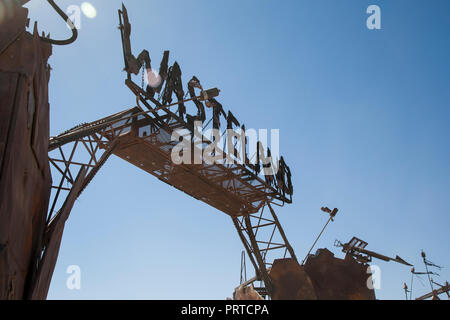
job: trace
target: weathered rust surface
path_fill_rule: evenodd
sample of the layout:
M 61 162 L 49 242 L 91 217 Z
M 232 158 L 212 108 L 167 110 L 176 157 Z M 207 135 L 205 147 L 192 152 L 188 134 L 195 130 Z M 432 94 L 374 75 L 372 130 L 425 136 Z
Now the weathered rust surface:
M 0 0 L 0 18 L 2 19 L 0 22 L 0 55 L 13 42 L 25 31 L 25 27 L 28 23 L 27 17 L 28 13 L 27 9 L 20 6 L 18 0 L 13 0 L 17 3 L 15 4 L 10 0 Z M 29 2 L 27 1 L 19 1 L 24 3 Z
M 151 174 L 155 176 L 160 180 L 184 192 L 189 195 L 214 207 L 221 211 L 231 215 L 256 212 L 261 204 L 261 200 L 266 196 L 265 192 L 249 184 L 244 184 L 240 178 L 230 174 L 228 169 L 223 165 L 174 165 L 171 159 L 171 153 L 174 143 L 170 143 L 171 135 L 161 128 L 158 133 L 154 135 L 146 137 L 141 137 L 135 136 L 134 140 L 130 140 L 123 143 L 116 150 L 114 154 Z M 248 194 L 254 198 L 246 199 Z
M 333 253 L 326 249 L 319 249 L 316 254 L 309 256 L 304 266 L 305 270 L 312 282 L 318 299 L 321 300 L 375 300 L 375 293 L 373 289 L 369 289 L 367 285 L 367 281 L 370 275 L 368 272 L 369 265 L 357 262 L 353 257 L 347 255 L 345 259 L 336 258 Z
M 273 266 L 269 274 L 270 276 L 273 288 L 273 293 L 272 300 L 317 300 L 317 298 L 313 284 L 310 278 L 301 265 L 295 259 L 279 259 L 274 261 Z
M 375 295 L 374 290 L 368 288 L 367 282 L 370 275 L 368 272 L 368 265 L 360 263 L 350 256 L 348 256 L 344 259 L 335 258 L 333 253 L 325 249 L 319 249 L 315 255 L 310 255 L 304 266 L 292 259 L 285 259 L 275 260 L 269 275 L 270 275 L 274 292 L 272 298 L 278 300 L 375 300 Z
M 49 70 L 47 61 L 51 54 L 51 46 L 41 42 L 36 29 L 33 35 L 25 32 L 26 16 L 19 7 L 18 14 L 0 25 L 0 30 L 10 30 L 8 36 L 0 32 L 1 51 L 0 56 L 0 299 L 23 299 L 28 297 L 29 287 L 34 274 L 34 266 L 40 254 L 43 232 L 45 227 L 51 184 L 51 177 L 47 154 L 49 135 L 49 115 L 48 92 Z

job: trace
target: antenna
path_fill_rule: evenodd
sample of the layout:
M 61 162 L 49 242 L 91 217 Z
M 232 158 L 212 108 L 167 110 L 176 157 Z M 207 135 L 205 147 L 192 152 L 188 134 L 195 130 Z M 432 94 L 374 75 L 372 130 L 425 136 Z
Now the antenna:
M 434 282 L 431 277 L 432 274 L 439 276 L 439 274 L 433 273 L 431 270 L 430 272 L 428 267 L 432 267 L 437 268 L 440 270 L 443 268 L 439 266 L 426 259 L 426 254 L 422 249 L 421 255 L 423 259 L 424 264 L 426 269 L 426 273 L 428 278 L 432 293 L 434 291 L 433 282 Z

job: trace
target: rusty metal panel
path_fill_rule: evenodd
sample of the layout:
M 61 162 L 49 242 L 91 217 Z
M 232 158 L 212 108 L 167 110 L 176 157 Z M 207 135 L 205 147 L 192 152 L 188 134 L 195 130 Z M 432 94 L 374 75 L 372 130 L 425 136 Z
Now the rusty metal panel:
M 269 274 L 273 288 L 273 293 L 272 300 L 317 300 L 317 296 L 312 281 L 307 273 L 301 265 L 295 259 L 279 259 L 274 261 L 273 266 Z
M 34 35 L 23 32 L 0 53 L 0 112 L 1 116 L 0 139 L 1 158 L 0 177 L 0 299 L 26 299 L 30 280 L 33 276 L 33 265 L 40 254 L 42 237 L 45 225 L 51 185 L 51 178 L 46 149 L 48 145 L 49 135 L 49 116 L 47 91 L 48 83 L 48 75 L 47 60 L 51 53 L 51 45 L 42 44 L 35 29 Z M 33 125 L 35 130 L 34 143 L 32 139 Z M 24 19 L 19 14 L 16 19 Z
M 13 42 L 16 40 L 19 35 L 25 31 L 25 28 L 28 23 L 27 18 L 28 13 L 28 9 L 24 8 L 19 5 L 22 3 L 13 3 L 9 0 L 0 0 L 0 6 L 3 10 L 2 11 L 2 21 L 0 21 L 0 54 Z M 26 0 L 21 2 L 27 2 Z
M 358 262 L 349 255 L 344 259 L 335 258 L 333 253 L 326 249 L 319 249 L 315 255 L 310 255 L 304 266 L 305 270 L 313 283 L 318 300 L 375 300 L 375 293 L 373 289 L 369 289 L 367 285 L 367 281 L 370 275 L 367 270 L 369 266 Z
M 28 266 L 31 248 L 29 212 L 31 211 L 31 204 L 25 195 L 31 191 L 31 181 L 28 180 L 28 172 L 36 171 L 33 167 L 33 162 L 27 161 L 26 157 L 33 156 L 22 147 L 26 141 L 26 130 L 17 130 L 17 127 L 26 126 L 25 122 L 20 123 L 22 119 L 26 119 L 26 114 L 23 113 L 25 103 L 22 97 L 26 95 L 25 79 L 21 78 L 18 83 L 15 93 L 17 98 L 14 104 L 13 116 L 9 120 L 8 127 L 11 129 L 5 147 L 0 183 L 0 193 L 1 197 L 0 208 L 0 242 L 4 247 L 2 257 L 7 261 L 1 271 L 3 280 L 8 282 L 0 285 L 3 290 L 0 293 L 2 297 L 13 298 L 21 298 Z
M 2 166 L 4 154 L 4 151 L 8 138 L 12 115 L 14 99 L 15 95 L 15 90 L 17 86 L 18 78 L 18 74 L 8 73 L 0 73 L 0 139 L 0 169 Z
M 305 265 L 301 265 L 293 259 L 285 259 L 275 260 L 269 275 L 270 275 L 273 288 L 273 294 L 272 299 L 278 300 L 375 300 L 375 293 L 373 289 L 369 289 L 367 285 L 367 281 L 370 275 L 367 271 L 369 266 L 358 262 L 349 255 L 344 259 L 335 258 L 333 253 L 325 249 L 319 249 L 315 255 L 310 255 Z
M 41 64 L 34 80 L 34 87 L 36 88 L 35 92 L 30 92 L 36 94 L 36 107 L 34 111 L 35 115 L 30 125 L 32 130 L 32 134 L 30 143 L 38 164 L 41 170 L 45 170 L 49 166 L 48 155 L 48 149 L 49 139 L 44 140 L 43 137 L 48 136 L 50 131 L 49 124 L 49 112 L 48 91 L 48 87 L 40 84 L 49 82 L 49 71 L 46 65 Z

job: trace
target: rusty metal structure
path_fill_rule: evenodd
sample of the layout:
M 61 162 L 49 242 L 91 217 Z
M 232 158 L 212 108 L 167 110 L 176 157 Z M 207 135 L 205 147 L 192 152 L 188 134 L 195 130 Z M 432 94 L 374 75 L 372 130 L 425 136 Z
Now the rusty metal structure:
M 420 297 L 416 298 L 416 300 L 426 300 L 431 298 L 433 300 L 442 300 L 439 298 L 439 294 L 440 295 L 446 294 L 447 298 L 450 299 L 450 286 L 448 282 L 447 281 L 445 285 L 436 284 L 441 287 L 440 288 L 433 291 Z
M 22 6 L 30 0 L 0 0 L 1 15 L 0 28 L 0 213 L 0 299 L 42 299 L 46 297 L 57 256 L 63 228 L 61 224 L 68 216 L 61 215 L 59 221 L 55 220 L 51 225 L 47 218 L 48 206 L 52 182 L 51 172 L 48 157 L 49 133 L 49 115 L 48 84 L 51 70 L 48 60 L 52 53 L 52 45 L 66 45 L 75 41 L 78 34 L 76 29 L 62 10 L 51 0 L 46 0 L 70 27 L 73 35 L 65 40 L 55 40 L 44 34 L 39 35 L 36 23 L 31 34 L 25 31 L 29 25 L 28 10 Z M 48 256 L 44 252 L 44 248 L 54 248 Z M 66 212 L 73 197 L 67 197 Z
M 270 257 L 275 251 L 280 258 L 288 256 L 296 259 L 295 254 L 286 237 L 274 210 L 274 206 L 282 206 L 286 203 L 291 203 L 293 191 L 290 170 L 283 158 L 277 159 L 277 172 L 270 156 L 270 149 L 264 150 L 261 143 L 255 146 L 256 154 L 249 154 L 251 146 L 247 145 L 244 128 L 231 112 L 226 113 L 222 105 L 215 99 L 220 91 L 216 89 L 204 90 L 196 76 L 188 82 L 188 92 L 190 98 L 186 99 L 181 79 L 181 70 L 177 62 L 168 68 L 169 52 L 164 52 L 159 72 L 161 82 L 158 87 L 140 86 L 131 79 L 143 69 L 143 74 L 152 72 L 149 52 L 145 50 L 135 58 L 131 51 L 130 35 L 131 31 L 127 10 L 124 5 L 119 12 L 119 28 L 122 36 L 127 86 L 136 96 L 136 106 L 96 121 L 78 126 L 50 139 L 49 146 L 49 161 L 55 172 L 53 190 L 47 222 L 53 226 L 69 213 L 75 199 L 82 193 L 111 155 L 117 156 L 179 190 L 229 215 L 248 254 L 257 276 L 263 283 L 268 296 L 273 294 L 272 282 L 268 274 L 273 261 Z M 214 152 L 240 159 L 243 154 L 246 160 L 242 163 L 235 161 L 231 164 L 219 161 L 214 163 L 200 162 L 173 164 L 172 155 L 180 141 L 172 139 L 176 132 L 182 132 L 179 136 L 188 140 L 192 148 L 192 155 L 205 153 L 214 142 L 214 138 L 205 137 L 202 131 L 222 128 L 233 131 L 236 142 L 232 151 L 216 148 Z M 191 115 L 186 112 L 188 102 L 194 103 L 198 114 Z M 201 123 L 201 130 L 194 127 L 196 121 Z M 44 253 L 53 249 L 46 246 Z M 256 156 L 256 161 L 249 161 Z M 226 134 L 224 140 L 230 139 Z M 157 92 L 160 98 L 155 98 Z M 173 104 L 173 94 L 176 100 Z
M 350 255 L 346 255 L 344 259 L 337 258 L 328 249 L 318 249 L 315 254 L 310 254 L 304 264 L 300 265 L 296 260 L 290 258 L 284 259 L 275 259 L 269 273 L 270 278 L 273 285 L 273 294 L 271 298 L 277 300 L 375 300 L 375 291 L 368 286 L 368 280 L 371 274 L 370 266 L 368 264 L 359 262 Z M 266 297 L 267 293 L 260 288 L 253 286 L 258 280 L 256 277 L 243 283 L 235 289 L 234 296 L 235 300 L 259 300 Z
M 399 263 L 404 265 L 413 266 L 398 256 L 394 258 L 388 257 L 384 255 L 371 251 L 367 250 L 366 247 L 368 243 L 354 236 L 348 243 L 342 244 L 340 241 L 336 240 L 335 245 L 337 247 L 341 247 L 343 252 L 353 257 L 358 261 L 364 263 L 372 262 L 372 258 L 380 259 L 387 262 L 391 261 Z
M 36 266 L 41 256 L 41 250 L 46 224 L 46 216 L 52 179 L 48 159 L 49 121 L 48 85 L 50 74 L 50 68 L 47 62 L 52 53 L 51 44 L 41 40 L 45 37 L 39 35 L 36 24 L 32 35 L 24 30 L 29 25 L 28 10 L 21 6 L 28 1 L 7 1 L 1 0 L 0 5 L 7 10 L 3 14 L 0 23 L 0 299 L 24 299 L 31 298 L 37 278 Z
M 353 258 L 352 256 L 347 254 L 344 259 L 336 258 L 333 253 L 326 249 L 319 249 L 314 256 L 309 256 L 304 266 L 306 272 L 312 281 L 318 300 L 373 300 L 376 298 L 374 289 L 368 285 L 371 273 L 370 266 L 366 263 L 362 263 Z
M 151 70 L 149 53 L 145 50 L 136 58 L 132 55 L 130 40 L 131 28 L 125 6 L 119 11 L 120 25 L 127 76 L 125 83 L 136 96 L 136 106 L 100 120 L 78 126 L 56 137 L 49 138 L 48 82 L 50 71 L 47 61 L 51 53 L 51 46 L 69 44 L 76 39 L 77 33 L 72 24 L 72 37 L 66 40 L 54 40 L 47 36 L 39 36 L 36 25 L 33 36 L 24 31 L 28 23 L 27 10 L 21 6 L 29 1 L 14 1 L 11 16 L 2 24 L 0 62 L 1 92 L 1 192 L 0 219 L 1 223 L 0 260 L 1 269 L 0 290 L 1 299 L 45 299 L 57 259 L 64 228 L 75 201 L 82 193 L 111 155 L 115 155 L 151 174 L 160 180 L 229 215 L 242 241 L 258 276 L 264 283 L 270 296 L 272 284 L 268 275 L 270 267 L 269 253 L 279 251 L 282 257 L 295 255 L 284 234 L 273 207 L 291 203 L 293 191 L 290 170 L 282 157 L 273 164 L 269 149 L 264 150 L 262 143 L 257 142 L 256 154 L 250 155 L 243 125 L 215 99 L 219 93 L 218 89 L 204 90 L 196 76 L 188 84 L 189 99 L 184 95 L 180 68 L 177 62 L 168 67 L 169 51 L 165 51 L 159 74 L 162 80 L 158 87 L 139 87 L 132 79 L 132 74 Z M 243 163 L 218 163 L 174 164 L 170 155 L 179 142 L 171 139 L 174 133 L 184 129 L 183 135 L 190 135 L 193 150 L 203 153 L 215 140 L 198 133 L 194 125 L 196 121 L 201 123 L 203 130 L 224 128 L 224 122 L 227 129 L 239 129 L 241 134 L 234 137 L 240 144 L 235 143 L 232 152 L 227 150 L 227 157 L 245 156 Z M 198 111 L 194 116 L 186 112 L 186 102 L 193 102 Z M 68 20 L 54 2 L 48 1 L 64 19 Z M 270 229 L 269 233 L 260 238 L 264 231 Z M 277 233 L 282 238 L 275 243 Z M 224 153 L 216 148 L 213 152 Z M 153 97 L 158 92 L 159 99 Z M 16 178 L 23 175 L 23 180 Z M 174 94 L 176 102 L 172 103 Z
M 47 62 L 52 52 L 52 45 L 71 44 L 77 38 L 77 31 L 71 22 L 52 0 L 47 0 L 72 29 L 72 36 L 66 40 L 55 40 L 38 33 L 36 24 L 32 35 L 25 31 L 28 22 L 26 9 L 21 6 L 29 0 L 8 0 L 14 13 L 0 27 L 0 287 L 0 299 L 46 299 L 58 256 L 65 225 L 75 203 L 110 157 L 114 155 L 139 168 L 163 182 L 228 215 L 241 241 L 256 275 L 249 280 L 243 278 L 234 295 L 234 299 L 375 299 L 374 291 L 366 287 L 368 263 L 372 257 L 408 264 L 400 258 L 393 259 L 365 250 L 366 243 L 356 238 L 342 246 L 346 256 L 345 260 L 335 258 L 328 250 L 318 250 L 315 255 L 308 254 L 303 263 L 299 263 L 276 214 L 276 208 L 292 203 L 293 191 L 290 169 L 283 157 L 273 160 L 270 149 L 258 141 L 252 146 L 247 140 L 245 126 L 216 99 L 221 92 L 216 88 L 205 90 L 197 77 L 193 76 L 184 89 L 181 68 L 176 61 L 169 67 L 169 51 L 164 52 L 157 74 L 153 71 L 149 51 L 143 50 L 137 57 L 133 55 L 131 41 L 131 26 L 125 5 L 118 12 L 126 76 L 125 84 L 136 98 L 135 106 L 92 122 L 79 125 L 55 137 L 49 137 L 49 117 L 48 84 L 51 69 Z M 231 142 L 222 147 L 215 136 L 206 134 L 210 130 L 223 131 L 223 141 Z M 326 225 L 336 217 L 337 209 L 321 208 L 331 216 Z M 209 162 L 202 158 L 205 153 L 219 161 Z M 139 86 L 134 79 L 142 70 L 142 82 Z M 145 80 L 151 76 L 157 81 L 145 86 Z M 184 160 L 179 163 L 173 160 L 174 153 Z M 197 111 L 193 114 L 187 113 L 189 104 Z
M 430 292 L 415 299 L 416 300 L 426 300 L 431 298 L 433 300 L 442 300 L 438 297 L 441 295 L 446 294 L 448 299 L 450 299 L 450 287 L 448 281 L 445 282 L 445 286 L 433 280 L 432 276 L 440 277 L 441 276 L 432 269 L 436 269 L 440 270 L 443 268 L 434 263 L 427 259 L 426 253 L 422 249 L 421 255 L 426 271 L 418 271 L 413 267 L 411 270 L 411 280 L 409 294 L 409 300 L 412 300 L 413 285 L 414 281 L 414 277 L 416 277 L 420 280 L 420 275 L 426 275 L 429 282 L 430 287 L 431 291 Z M 408 296 L 406 292 L 406 300 L 408 300 Z M 436 285 L 439 289 L 435 289 Z M 407 288 L 406 283 L 405 286 Z

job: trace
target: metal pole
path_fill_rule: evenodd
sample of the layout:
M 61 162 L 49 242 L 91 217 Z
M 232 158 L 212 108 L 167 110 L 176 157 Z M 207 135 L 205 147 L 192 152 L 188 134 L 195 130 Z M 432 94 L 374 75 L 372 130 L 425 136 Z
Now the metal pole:
M 322 230 L 319 235 L 316 239 L 314 243 L 311 248 L 302 262 L 302 264 L 303 266 L 305 262 L 311 252 L 318 241 L 325 230 L 330 221 L 334 218 L 332 217 L 330 217 Z

